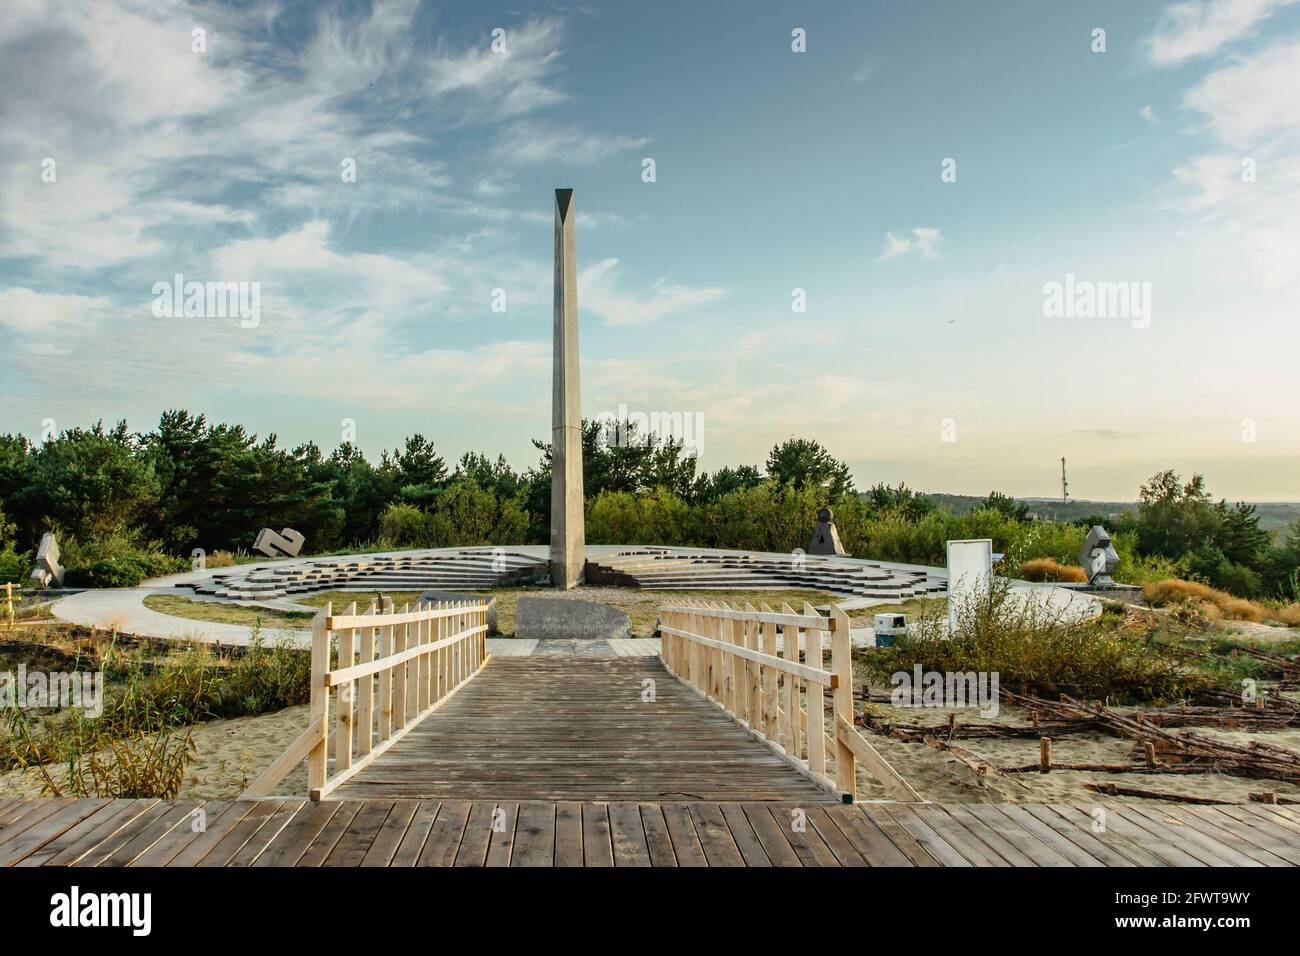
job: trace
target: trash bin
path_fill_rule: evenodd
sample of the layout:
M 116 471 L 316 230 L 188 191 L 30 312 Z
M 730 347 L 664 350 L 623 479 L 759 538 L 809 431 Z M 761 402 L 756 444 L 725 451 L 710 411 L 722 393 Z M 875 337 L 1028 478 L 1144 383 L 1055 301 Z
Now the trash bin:
M 874 634 L 876 647 L 890 647 L 894 646 L 896 638 L 906 635 L 906 624 L 905 615 L 890 613 L 874 615 Z

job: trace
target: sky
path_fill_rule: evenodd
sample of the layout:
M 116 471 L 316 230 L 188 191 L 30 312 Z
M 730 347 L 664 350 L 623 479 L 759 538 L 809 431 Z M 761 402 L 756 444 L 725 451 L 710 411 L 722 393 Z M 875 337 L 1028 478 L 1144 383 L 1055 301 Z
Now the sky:
M 697 420 L 701 468 L 761 462 L 776 442 L 813 437 L 850 464 L 860 488 L 880 481 L 951 493 L 1057 496 L 1064 455 L 1072 497 L 1128 501 L 1156 470 L 1203 473 L 1216 496 L 1300 501 L 1300 1 L 1290 0 L 879 2 L 434 3 L 190 3 L 179 0 L 6 0 L 0 45 L 0 430 L 28 435 L 119 419 L 146 431 L 166 408 L 181 408 L 329 450 L 350 437 L 372 458 L 418 430 L 450 461 L 474 449 L 529 467 L 550 427 L 553 188 L 575 188 L 584 414 L 667 412 Z M 177 273 L 187 281 L 245 283 L 258 294 L 256 316 L 158 314 Z

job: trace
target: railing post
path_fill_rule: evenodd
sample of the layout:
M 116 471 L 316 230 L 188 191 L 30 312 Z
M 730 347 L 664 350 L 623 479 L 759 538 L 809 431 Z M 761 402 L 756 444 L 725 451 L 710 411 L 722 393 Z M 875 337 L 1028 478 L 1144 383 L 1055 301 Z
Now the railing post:
M 826 763 L 825 688 L 811 681 L 805 681 L 806 695 L 807 730 L 810 770 L 825 776 Z M 823 642 L 823 631 L 815 626 L 805 630 L 806 640 L 805 664 L 823 671 L 825 658 Z M 815 608 L 805 602 L 802 613 L 807 616 L 819 617 Z
M 328 601 L 313 618 L 311 624 L 311 669 L 308 723 L 321 720 L 321 738 L 308 754 L 308 792 L 312 793 L 326 784 L 329 730 L 328 710 L 329 690 L 325 683 L 325 676 L 329 669 L 330 649 L 330 640 L 326 622 L 332 611 L 332 605 Z
M 800 739 L 800 704 L 798 688 L 798 679 L 792 674 L 787 672 L 782 675 L 784 690 L 784 714 L 785 724 L 783 728 L 784 746 L 788 755 L 797 759 L 801 756 Z M 787 623 L 782 625 L 783 658 L 797 664 L 799 660 L 799 627 Z M 781 614 L 792 615 L 793 611 L 788 604 L 782 603 Z
M 764 733 L 767 738 L 774 741 L 778 739 L 778 719 L 779 705 L 777 693 L 778 687 L 778 671 L 772 667 L 767 667 L 763 676 L 762 699 Z M 777 632 L 775 622 L 769 621 L 762 624 L 763 653 L 772 657 L 778 656 L 777 643 Z M 761 613 L 768 614 L 772 610 L 763 602 L 760 606 Z
M 842 742 L 839 730 L 839 719 L 845 720 L 851 727 L 854 723 L 853 675 L 851 647 L 851 623 L 847 614 L 836 605 L 831 604 L 832 672 L 837 675 L 838 683 L 833 693 L 835 738 L 836 785 L 845 803 L 856 801 L 856 759 L 851 749 Z
M 338 710 L 335 740 L 335 773 L 351 768 L 353 747 L 352 733 L 353 723 L 353 704 L 355 681 L 347 681 L 337 687 L 337 706 Z M 349 627 L 338 630 L 338 664 L 340 669 L 350 668 L 355 662 L 355 627 Z M 356 605 L 353 601 L 347 612 L 348 616 L 356 616 Z
M 392 719 L 393 715 L 392 692 L 393 677 L 391 669 L 387 667 L 379 673 L 379 719 L 378 736 L 381 741 L 387 740 L 392 735 Z M 380 625 L 380 658 L 389 658 L 393 652 L 393 625 L 389 623 Z M 382 614 L 391 614 L 393 605 L 391 599 L 385 598 L 381 610 Z
M 407 718 L 407 696 L 406 663 L 393 667 L 393 704 L 394 722 L 398 730 L 405 726 Z M 393 625 L 395 633 L 394 642 L 394 654 L 399 654 L 406 650 L 408 631 L 406 623 Z
M 373 700 L 374 678 L 372 674 L 362 679 L 357 694 L 358 701 L 356 722 L 357 728 L 357 752 L 360 757 L 369 754 L 372 748 L 373 726 Z M 365 664 L 374 660 L 375 650 L 375 627 L 367 626 L 359 629 L 360 643 L 358 658 L 360 663 Z M 376 606 L 372 601 L 368 613 L 373 616 L 376 611 Z

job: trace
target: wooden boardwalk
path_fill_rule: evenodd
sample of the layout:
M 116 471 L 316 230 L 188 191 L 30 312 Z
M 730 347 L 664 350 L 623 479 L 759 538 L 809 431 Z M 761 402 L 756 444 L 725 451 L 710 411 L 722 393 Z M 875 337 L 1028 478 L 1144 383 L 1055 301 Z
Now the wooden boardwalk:
M 532 656 L 524 658 L 493 658 L 476 677 L 395 745 L 330 795 L 339 798 L 411 798 L 463 800 L 618 801 L 740 801 L 832 802 L 836 799 L 735 723 L 728 715 L 670 674 L 657 657 L 593 658 Z
M 1091 805 L 838 805 L 761 802 L 510 802 L 451 800 L 271 800 L 220 802 L 132 800 L 25 800 L 0 798 L 0 866 L 791 866 L 1283 866 L 1300 864 L 1300 813 L 1290 807 L 1253 805 L 1216 807 L 1105 805 L 1105 829 L 1097 830 Z

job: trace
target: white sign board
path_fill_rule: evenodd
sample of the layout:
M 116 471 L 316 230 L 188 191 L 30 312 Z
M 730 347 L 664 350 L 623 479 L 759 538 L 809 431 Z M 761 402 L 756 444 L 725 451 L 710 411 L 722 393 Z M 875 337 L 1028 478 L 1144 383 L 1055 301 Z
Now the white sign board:
M 948 619 L 950 634 L 957 630 L 957 609 L 975 600 L 986 598 L 990 592 L 992 568 L 992 539 L 971 539 L 967 540 L 951 540 L 947 542 L 948 595 Z

